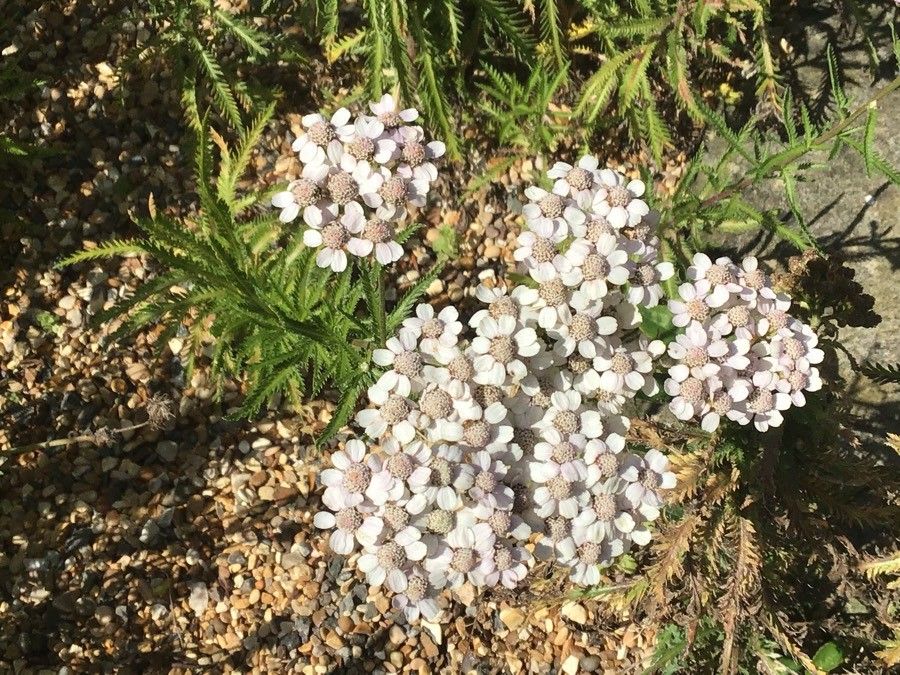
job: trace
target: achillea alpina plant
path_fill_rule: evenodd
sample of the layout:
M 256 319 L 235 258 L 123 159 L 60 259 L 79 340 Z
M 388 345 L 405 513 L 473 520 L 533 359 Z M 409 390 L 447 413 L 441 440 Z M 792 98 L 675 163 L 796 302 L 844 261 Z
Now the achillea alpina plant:
M 653 600 L 655 622 L 667 614 L 721 627 L 723 672 L 731 672 L 743 653 L 735 647 L 742 630 L 768 635 L 810 671 L 815 665 L 792 640 L 772 598 L 797 586 L 794 570 L 811 568 L 849 523 L 896 523 L 896 511 L 885 502 L 896 486 L 844 439 L 844 408 L 833 385 L 837 327 L 878 322 L 844 269 L 813 251 L 793 260 L 773 284 L 752 256 L 738 263 L 697 252 L 703 232 L 765 227 L 801 248 L 817 246 L 800 215 L 797 230 L 745 201 L 745 188 L 778 172 L 787 185 L 798 158 L 836 143 L 854 144 L 859 120 L 871 106 L 848 111 L 841 95 L 841 121 L 818 129 L 805 121 L 802 140 L 789 130 L 791 146 L 775 154 L 763 151 L 745 176 L 731 183 L 696 159 L 662 209 L 642 181 L 627 179 L 590 156 L 552 166 L 545 184 L 528 187 L 516 249 L 517 274 L 473 289 L 481 307 L 421 303 L 444 258 L 394 302 L 384 287 L 432 187 L 443 146 L 414 125 L 419 115 L 385 96 L 355 118 L 346 110 L 303 117 L 304 130 L 294 144 L 302 175 L 270 192 L 237 196 L 237 186 L 272 109 L 259 116 L 234 151 L 200 122 L 197 155 L 200 213 L 182 224 L 155 213 L 139 223 L 146 237 L 83 251 L 69 263 L 140 251 L 160 260 L 166 271 L 100 318 L 121 317 L 119 333 L 165 318 L 172 330 L 189 321 L 200 348 L 204 332 L 213 337 L 212 374 L 246 374 L 245 416 L 281 395 L 316 397 L 326 386 L 340 392 L 331 420 L 316 440 L 321 446 L 354 419 L 356 434 L 332 453 L 332 467 L 321 472 L 323 509 L 313 517 L 335 554 L 351 555 L 369 584 L 391 593 L 393 607 L 408 620 L 440 620 L 451 592 L 469 584 L 480 592 L 513 588 L 525 603 L 550 581 L 572 583 L 571 597 L 602 597 L 613 611 L 638 611 L 643 600 Z M 878 380 L 895 381 L 897 367 L 870 365 L 861 370 Z M 862 148 L 872 167 L 883 170 L 867 131 Z M 220 174 L 213 179 L 212 141 L 221 149 Z M 741 137 L 729 135 L 730 152 L 744 155 Z M 660 409 L 681 421 L 673 425 L 655 415 Z M 560 571 L 539 581 L 535 569 Z

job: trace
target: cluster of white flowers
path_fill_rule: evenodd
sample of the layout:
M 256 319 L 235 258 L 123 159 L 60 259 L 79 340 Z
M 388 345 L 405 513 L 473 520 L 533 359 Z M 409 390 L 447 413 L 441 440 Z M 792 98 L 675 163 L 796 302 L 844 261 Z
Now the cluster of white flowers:
M 817 346 L 817 336 L 809 326 L 788 313 L 791 303 L 790 297 L 775 292 L 755 257 L 745 258 L 740 267 L 724 256 L 713 261 L 705 254 L 697 253 L 687 271 L 688 282 L 679 287 L 679 299 L 668 301 L 674 324 L 685 329 L 668 348 L 668 353 L 677 363 L 670 368 L 664 390 L 671 396 L 670 409 L 681 420 L 700 419 L 702 428 L 710 432 L 718 428 L 722 415 L 743 425 L 751 423 L 762 433 L 783 422 L 782 411 L 792 406 L 805 406 L 804 392 L 821 389 L 822 381 L 815 365 L 822 361 L 824 354 Z
M 574 166 L 557 163 L 548 174 L 555 182 L 550 193 L 534 186 L 526 190 L 525 227 L 514 255 L 531 279 L 515 288 L 480 286 L 475 293 L 485 306 L 468 319 L 469 340 L 456 308 L 419 305 L 416 312 L 373 358 L 386 371 L 368 392 L 369 406 L 355 417 L 372 444 L 352 439 L 332 457 L 334 467 L 322 473 L 327 511 L 316 515 L 316 526 L 332 529 L 331 548 L 345 555 L 361 547 L 358 566 L 372 586 L 384 585 L 394 594 L 393 604 L 411 620 L 438 615 L 437 593 L 469 582 L 477 588 L 500 584 L 512 589 L 523 580 L 536 557 L 567 567 L 574 583 L 598 584 L 601 568 L 635 544 L 644 546 L 651 539 L 647 524 L 658 517 L 664 491 L 676 483 L 665 456 L 656 449 L 641 455 L 625 450 L 629 419 L 621 414 L 624 403 L 639 392 L 656 393 L 652 363 L 666 352 L 664 343 L 640 335 L 641 307 L 655 307 L 663 294 L 659 283 L 674 275 L 672 264 L 660 260 L 655 216 L 642 199 L 644 184 L 599 167 L 590 155 Z
M 434 160 L 444 155 L 445 147 L 441 141 L 427 141 L 422 127 L 411 124 L 419 117 L 415 109 L 399 109 L 391 96 L 386 94 L 376 103 L 369 104 L 372 115 L 358 115 L 354 121 L 346 108 L 340 108 L 328 119 L 319 114 L 306 115 L 301 120 L 306 130 L 294 142 L 292 148 L 298 155 L 302 168 L 301 177 L 289 184 L 288 189 L 273 195 L 272 205 L 280 209 L 280 221 L 290 222 L 301 216 L 308 228 L 302 237 L 307 246 L 320 248 L 315 261 L 320 266 L 338 272 L 346 269 L 349 253 L 359 257 L 372 256 L 383 265 L 394 262 L 402 256 L 402 247 L 396 240 L 399 225 L 406 216 L 408 206 L 423 207 L 437 172 Z

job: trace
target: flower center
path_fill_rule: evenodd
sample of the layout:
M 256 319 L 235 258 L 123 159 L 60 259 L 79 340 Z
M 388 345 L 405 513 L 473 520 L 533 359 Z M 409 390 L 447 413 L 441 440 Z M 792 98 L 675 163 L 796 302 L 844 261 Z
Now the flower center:
M 509 296 L 503 296 L 490 303 L 488 310 L 490 316 L 496 319 L 502 316 L 516 316 L 517 310 L 515 302 Z
M 616 353 L 612 358 L 610 364 L 610 369 L 615 373 L 619 375 L 624 375 L 630 372 L 634 369 L 635 363 L 631 356 L 623 353 Z
M 569 536 L 570 532 L 570 521 L 562 516 L 551 516 L 546 522 L 548 535 L 552 541 L 558 542 Z
M 625 207 L 631 202 L 631 193 L 626 187 L 619 185 L 611 187 L 607 191 L 607 202 L 612 207 Z
M 428 589 L 428 583 L 423 577 L 411 577 L 408 582 L 408 585 L 405 593 L 410 602 L 415 604 L 424 599 Z
M 371 471 L 367 465 L 360 463 L 353 463 L 348 466 L 344 473 L 343 480 L 343 486 L 349 493 L 358 493 L 362 492 L 368 487 L 371 476 Z
M 598 456 L 595 463 L 599 469 L 602 478 L 608 478 L 614 476 L 618 469 L 618 461 L 615 455 L 610 453 L 606 453 Z
M 395 542 L 389 541 L 382 545 L 377 554 L 377 559 L 380 566 L 386 570 L 392 570 L 403 566 L 407 560 L 406 554 L 404 548 Z
M 402 154 L 404 160 L 411 166 L 415 167 L 420 165 L 426 160 L 426 150 L 424 145 L 418 142 L 410 142 L 404 146 Z
M 687 351 L 684 358 L 684 364 L 691 368 L 700 367 L 706 365 L 709 361 L 709 356 L 705 348 L 701 347 L 690 347 Z
M 497 478 L 491 471 L 480 471 L 475 478 L 475 485 L 484 492 L 491 493 L 497 486 Z
M 757 414 L 771 411 L 774 405 L 774 395 L 769 390 L 757 389 L 749 397 L 747 406 L 750 411 Z
M 368 137 L 361 136 L 354 139 L 348 146 L 348 152 L 356 159 L 360 161 L 369 160 L 373 158 L 376 146 L 374 140 Z
M 320 191 L 318 185 L 313 182 L 306 179 L 301 179 L 294 182 L 291 187 L 291 192 L 297 204 L 302 208 L 312 205 L 317 202 L 320 196 Z
M 584 357 L 579 354 L 575 353 L 567 359 L 567 367 L 573 374 L 578 375 L 585 373 L 591 368 L 592 364 L 591 360 Z
M 605 218 L 598 217 L 591 220 L 588 224 L 586 232 L 587 239 L 593 242 L 597 242 L 602 235 L 607 234 L 615 235 L 616 231 L 608 222 Z
M 531 403 L 536 406 L 546 409 L 551 405 L 551 400 L 549 395 L 543 391 L 538 391 L 533 395 L 531 399 Z
M 603 522 L 607 522 L 614 519 L 617 511 L 617 505 L 615 496 L 610 494 L 599 494 L 594 496 L 593 501 L 593 509 L 599 521 Z
M 338 171 L 329 176 L 327 182 L 327 188 L 332 200 L 339 205 L 344 205 L 350 202 L 358 196 L 358 187 L 351 174 L 345 171 Z
M 772 329 L 777 331 L 787 326 L 788 320 L 788 316 L 786 312 L 779 310 L 774 310 L 766 315 Z
M 393 110 L 384 112 L 378 115 L 378 120 L 383 124 L 385 128 L 391 129 L 396 128 L 402 125 L 403 121 L 398 112 Z
M 432 532 L 436 534 L 448 534 L 453 528 L 455 519 L 453 513 L 446 510 L 439 509 L 429 512 L 426 523 L 426 527 Z
M 742 305 L 737 305 L 737 306 L 730 308 L 727 313 L 728 319 L 732 326 L 737 327 L 743 327 L 748 325 L 750 321 L 750 313 L 747 307 Z
M 564 441 L 554 447 L 552 454 L 552 460 L 558 464 L 561 464 L 575 460 L 578 457 L 579 451 L 577 446 L 567 441 Z
M 403 508 L 397 504 L 389 503 L 384 506 L 383 520 L 391 528 L 395 531 L 399 531 L 407 526 L 409 522 L 409 513 Z
M 475 568 L 477 560 L 476 555 L 474 550 L 470 548 L 461 548 L 454 551 L 451 561 L 451 567 L 456 571 L 464 574 L 469 572 Z
M 512 361 L 516 354 L 513 339 L 507 335 L 502 335 L 493 339 L 489 351 L 490 355 L 498 362 L 505 365 Z
M 732 408 L 733 400 L 731 396 L 726 391 L 719 391 L 714 394 L 710 405 L 713 411 L 720 415 L 726 413 Z
M 593 542 L 588 541 L 583 543 L 578 549 L 579 560 L 586 565 L 593 565 L 597 563 L 599 559 L 601 550 L 599 545 Z
M 566 302 L 566 296 L 565 287 L 561 279 L 556 278 L 541 284 L 539 288 L 539 297 L 544 301 L 547 306 L 557 306 Z
M 570 186 L 579 191 L 586 190 L 592 187 L 593 181 L 593 176 L 589 171 L 580 167 L 575 167 L 566 175 L 566 180 Z
M 558 411 L 553 420 L 553 425 L 559 432 L 571 434 L 576 432 L 578 428 L 578 419 L 576 414 L 572 411 L 566 410 Z
M 453 358 L 447 368 L 452 378 L 462 381 L 467 381 L 473 376 L 474 370 L 471 361 L 465 356 L 461 354 Z
M 324 121 L 320 121 L 311 126 L 307 132 L 308 138 L 317 145 L 324 146 L 337 137 L 334 129 L 330 123 Z
M 381 408 L 380 413 L 383 419 L 389 424 L 396 424 L 406 418 L 410 411 L 410 407 L 407 401 L 402 397 L 396 394 L 390 396 Z
M 696 298 L 686 303 L 686 306 L 688 315 L 694 320 L 702 322 L 708 318 L 709 312 L 707 304 L 703 300 Z
M 434 318 L 430 318 L 423 323 L 422 328 L 422 333 L 424 337 L 431 339 L 439 338 L 443 334 L 444 328 L 444 324 L 440 319 Z
M 690 377 L 681 383 L 679 395 L 693 405 L 698 405 L 704 400 L 704 390 L 702 381 L 694 377 Z
M 745 273 L 744 278 L 744 284 L 751 289 L 758 290 L 764 287 L 766 281 L 765 274 L 761 269 L 757 269 L 750 272 Z
M 419 406 L 423 413 L 433 419 L 441 419 L 449 417 L 453 410 L 453 404 L 452 397 L 446 392 L 440 389 L 434 389 L 424 392 L 419 402 Z
M 386 463 L 386 467 L 391 475 L 398 479 L 405 480 L 412 474 L 414 468 L 412 458 L 403 452 L 390 456 Z
M 714 285 L 721 285 L 733 283 L 735 281 L 733 273 L 725 266 L 718 264 L 714 264 L 707 270 L 706 277 L 709 282 Z
M 617 394 L 614 392 L 607 390 L 597 388 L 592 394 L 593 397 L 599 401 L 605 403 L 610 403 L 615 401 Z
M 784 353 L 792 359 L 796 359 L 805 355 L 806 351 L 803 343 L 795 338 L 788 337 L 783 340 L 782 344 Z
M 475 388 L 474 397 L 477 403 L 483 407 L 487 407 L 495 403 L 503 401 L 504 396 L 503 391 L 499 386 L 493 385 L 480 385 Z
M 556 247 L 554 245 L 549 239 L 543 238 L 537 238 L 532 246 L 532 258 L 539 263 L 547 263 L 552 262 L 557 253 Z
M 511 525 L 511 517 L 510 512 L 495 510 L 487 520 L 495 534 L 502 536 L 508 533 Z
M 340 249 L 346 244 L 349 239 L 349 234 L 343 226 L 339 224 L 334 223 L 325 226 L 322 231 L 322 241 L 326 248 L 335 249 Z
M 483 420 L 479 420 L 469 422 L 464 426 L 463 439 L 467 445 L 477 448 L 484 448 L 490 441 L 491 434 L 489 424 Z
M 407 377 L 413 377 L 417 376 L 422 372 L 423 366 L 422 357 L 418 352 L 412 351 L 403 351 L 395 356 L 393 367 L 396 372 Z
M 637 267 L 636 272 L 640 285 L 648 286 L 656 282 L 658 278 L 657 270 L 654 266 L 648 263 L 644 263 Z
M 585 280 L 602 280 L 606 278 L 611 269 L 609 262 L 606 258 L 593 252 L 586 257 L 582 265 L 582 274 Z
M 549 218 L 555 218 L 561 216 L 564 210 L 564 201 L 562 197 L 554 193 L 551 193 L 540 199 L 539 206 L 543 215 Z
M 393 226 L 389 223 L 378 218 L 371 218 L 366 223 L 363 229 L 363 237 L 368 240 L 376 244 L 380 243 L 384 243 L 392 239 L 394 232 Z
M 661 476 L 657 473 L 650 470 L 644 471 L 640 481 L 641 485 L 648 490 L 653 491 L 657 490 L 661 483 Z
M 798 391 L 806 388 L 809 383 L 809 378 L 807 374 L 799 371 L 792 371 L 788 377 L 788 381 L 794 391 Z
M 576 314 L 572 319 L 569 328 L 570 335 L 575 341 L 590 340 L 596 336 L 596 320 L 584 314 Z
M 505 547 L 497 547 L 494 552 L 494 560 L 495 566 L 498 571 L 505 571 L 511 568 L 513 563 L 512 553 Z
M 536 440 L 533 430 L 522 428 L 514 431 L 513 441 L 522 449 L 523 453 L 533 453 Z
M 571 494 L 571 484 L 562 475 L 556 475 L 547 482 L 547 487 L 552 498 L 558 501 L 568 498 Z
M 388 204 L 395 205 L 401 204 L 406 200 L 408 193 L 408 181 L 401 176 L 394 176 L 384 181 L 379 189 L 379 194 Z
M 355 532 L 362 524 L 363 518 L 359 511 L 354 507 L 341 509 L 335 516 L 336 524 L 339 529 L 350 532 Z
M 431 469 L 430 484 L 436 487 L 444 487 L 450 485 L 452 478 L 450 463 L 445 459 L 440 457 L 436 457 L 431 460 L 429 467 Z

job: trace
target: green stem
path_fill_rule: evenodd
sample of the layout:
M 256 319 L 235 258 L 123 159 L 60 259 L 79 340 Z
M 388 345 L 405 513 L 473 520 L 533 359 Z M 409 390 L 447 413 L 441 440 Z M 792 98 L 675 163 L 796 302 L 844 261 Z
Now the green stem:
M 898 77 L 878 91 L 838 123 L 826 130 L 819 136 L 806 145 L 784 153 L 768 166 L 755 168 L 765 168 L 765 172 L 754 172 L 702 201 L 701 206 L 708 207 L 737 194 L 751 186 L 761 179 L 771 176 L 810 152 L 815 150 L 835 139 L 841 134 L 846 131 L 867 112 L 870 107 L 894 91 L 900 88 L 900 77 Z
M 384 345 L 387 341 L 386 328 L 387 314 L 385 305 L 384 282 L 383 266 L 373 259 L 372 263 L 376 268 L 375 294 L 377 301 L 377 305 L 374 309 L 376 320 L 376 335 L 379 347 Z

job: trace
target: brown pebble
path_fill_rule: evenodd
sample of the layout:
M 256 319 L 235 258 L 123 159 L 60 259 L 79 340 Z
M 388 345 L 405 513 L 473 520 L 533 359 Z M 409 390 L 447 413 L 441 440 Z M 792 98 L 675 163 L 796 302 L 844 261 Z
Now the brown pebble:
M 325 639 L 325 643 L 331 648 L 336 650 L 342 648 L 344 645 L 344 641 L 337 632 L 331 631 Z

